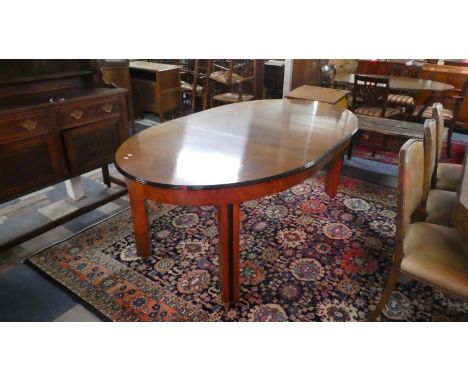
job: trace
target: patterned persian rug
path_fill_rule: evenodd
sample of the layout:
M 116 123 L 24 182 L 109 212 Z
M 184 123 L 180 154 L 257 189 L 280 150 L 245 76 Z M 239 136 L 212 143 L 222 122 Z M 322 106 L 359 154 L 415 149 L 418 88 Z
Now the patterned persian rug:
M 186 207 L 150 204 L 152 238 L 154 255 L 147 259 L 136 258 L 130 211 L 125 211 L 35 255 L 29 261 L 110 319 L 116 321 L 364 321 L 378 300 L 388 276 L 393 252 L 397 194 L 396 190 L 343 177 L 338 195 L 331 200 L 323 191 L 323 175 L 320 174 L 289 190 L 265 198 L 244 203 L 241 208 L 241 301 L 228 309 L 221 304 L 218 271 L 216 211 L 214 207 Z M 380 318 L 384 321 L 468 321 L 468 303 L 453 299 L 424 284 L 402 277 L 391 299 Z

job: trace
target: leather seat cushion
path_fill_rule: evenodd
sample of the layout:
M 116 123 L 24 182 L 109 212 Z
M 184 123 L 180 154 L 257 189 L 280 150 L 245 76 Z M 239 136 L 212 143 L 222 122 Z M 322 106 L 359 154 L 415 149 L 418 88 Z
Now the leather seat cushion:
M 239 102 L 239 94 L 237 93 L 223 93 L 225 94 L 221 94 L 213 96 L 213 100 L 214 100 L 225 103 L 234 103 Z M 249 101 L 254 99 L 254 96 L 250 94 L 242 94 L 242 101 Z
M 426 222 L 431 223 L 447 226 L 451 226 L 452 225 L 451 221 L 453 212 L 457 202 L 457 193 L 449 191 L 441 190 L 430 190 L 426 208 L 427 213 Z
M 447 109 L 443 109 L 443 112 L 444 120 L 452 120 L 453 118 L 453 113 L 451 110 Z M 428 106 L 424 111 L 422 114 L 422 118 L 432 118 L 432 107 Z M 424 106 L 425 105 L 420 105 L 415 107 L 413 114 L 413 116 L 418 116 Z
M 360 106 L 354 110 L 354 113 L 357 114 L 374 117 L 389 118 L 396 116 L 401 114 L 401 111 L 393 108 L 386 108 L 385 115 L 383 116 L 381 115 L 382 111 L 382 108 L 378 107 L 364 106 Z
M 404 256 L 401 265 L 401 270 L 421 280 L 440 287 L 448 291 L 464 297 L 468 297 L 468 246 L 462 235 L 457 229 L 429 223 L 415 223 L 408 226 L 403 246 L 404 248 Z
M 436 189 L 451 191 L 457 192 L 462 178 L 462 172 L 463 166 L 459 164 L 447 163 L 439 163 L 437 171 L 437 176 Z
M 416 105 L 415 104 L 415 102 L 414 97 L 406 95 L 394 94 L 389 94 L 387 100 L 388 103 L 393 105 L 407 107 Z

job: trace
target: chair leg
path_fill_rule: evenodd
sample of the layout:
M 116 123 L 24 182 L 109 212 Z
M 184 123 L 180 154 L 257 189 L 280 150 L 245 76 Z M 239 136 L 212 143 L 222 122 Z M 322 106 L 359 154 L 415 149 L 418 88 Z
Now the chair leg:
M 197 92 L 195 91 L 192 92 L 192 96 L 191 107 L 192 113 L 195 113 L 196 102 L 197 96 Z
M 399 277 L 400 271 L 400 265 L 393 264 L 388 280 L 380 300 L 377 305 L 374 311 L 371 312 L 369 320 L 374 321 L 376 320 L 387 303 L 394 289 Z
M 353 143 L 352 141 L 351 141 L 348 147 L 347 152 L 347 159 L 350 160 L 352 159 Z

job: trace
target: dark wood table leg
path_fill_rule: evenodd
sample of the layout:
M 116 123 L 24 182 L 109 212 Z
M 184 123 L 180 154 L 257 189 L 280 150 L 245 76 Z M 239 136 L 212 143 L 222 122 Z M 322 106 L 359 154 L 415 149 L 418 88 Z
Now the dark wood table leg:
M 343 161 L 343 154 L 341 151 L 330 163 L 330 167 L 329 167 L 325 182 L 325 190 L 327 194 L 331 197 L 336 196 L 339 182 L 339 177 L 341 172 Z
M 218 224 L 219 246 L 219 256 L 220 276 L 222 295 L 222 299 L 224 303 L 229 304 L 239 300 L 240 288 L 239 282 L 240 272 L 239 239 L 240 233 L 239 204 L 230 204 L 218 206 Z
M 133 222 L 136 247 L 138 256 L 147 257 L 151 255 L 152 248 L 149 230 L 149 221 L 144 194 L 144 185 L 130 180 L 127 180 L 129 196 Z
M 353 141 L 351 141 L 348 147 L 347 152 L 347 159 L 350 160 L 352 159 L 353 143 Z
M 101 167 L 102 171 L 103 178 L 103 182 L 109 189 L 111 186 L 111 182 L 110 178 L 108 165 L 107 164 Z

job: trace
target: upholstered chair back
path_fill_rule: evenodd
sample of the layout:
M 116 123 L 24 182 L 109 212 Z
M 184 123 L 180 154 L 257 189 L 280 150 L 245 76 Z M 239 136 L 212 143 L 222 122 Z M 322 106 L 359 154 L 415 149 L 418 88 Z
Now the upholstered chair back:
M 410 139 L 404 144 L 400 150 L 399 159 L 399 175 L 398 218 L 399 220 L 397 230 L 397 239 L 402 240 L 405 234 L 407 228 L 411 221 L 411 217 L 419 208 L 423 200 L 424 168 L 424 148 L 423 141 L 415 139 Z
M 428 198 L 436 163 L 437 146 L 436 143 L 436 121 L 433 119 L 427 119 L 424 124 L 424 174 L 423 197 L 423 201 L 426 202 Z
M 434 103 L 432 107 L 432 117 L 436 122 L 437 128 L 437 132 L 435 138 L 435 139 L 437 146 L 437 162 L 439 158 L 440 158 L 442 149 L 444 134 L 444 120 L 443 105 L 440 103 Z

